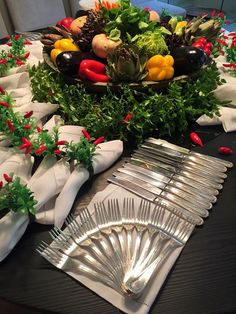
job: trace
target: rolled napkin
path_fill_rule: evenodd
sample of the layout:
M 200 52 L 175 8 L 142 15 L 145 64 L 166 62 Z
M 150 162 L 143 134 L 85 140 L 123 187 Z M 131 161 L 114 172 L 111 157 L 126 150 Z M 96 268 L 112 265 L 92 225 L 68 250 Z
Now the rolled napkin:
M 29 223 L 29 219 L 28 215 L 26 215 L 10 211 L 0 219 L 0 261 L 2 261 L 11 251 L 18 242 L 24 233 Z M 30 177 L 33 164 L 33 157 L 22 155 L 24 154 L 18 154 L 14 155 L 10 155 L 5 161 L 1 163 L 0 168 L 0 176 L 1 178 L 4 172 L 8 174 L 12 172 L 21 179 L 22 183 L 26 184 Z M 2 148 L 0 151 L 2 152 Z
M 56 176 L 60 174 L 55 171 L 52 179 L 52 174 L 48 174 L 50 169 L 46 171 L 41 171 L 40 168 L 44 166 L 40 165 L 37 171 L 44 173 L 44 177 L 37 174 L 37 172 L 32 178 L 29 184 L 30 189 L 35 192 L 35 198 L 39 201 L 38 210 L 36 216 L 36 221 L 43 224 L 53 224 L 56 226 L 62 226 L 64 220 L 70 211 L 79 190 L 84 183 L 88 180 L 90 175 L 87 169 L 86 169 L 81 165 L 77 165 L 72 172 L 65 172 L 64 177 L 60 176 L 62 182 L 65 180 L 64 184 L 60 191 L 57 189 L 59 196 L 55 197 L 56 193 L 55 192 Z M 111 166 L 121 155 L 123 151 L 123 141 L 117 140 L 99 144 L 94 157 L 93 158 L 93 168 L 94 174 L 98 174 Z M 81 134 L 82 127 L 62 126 L 63 133 L 60 133 L 60 138 L 67 140 L 72 139 L 77 139 Z M 48 191 L 45 191 L 45 182 L 51 182 L 48 186 Z M 44 187 L 40 186 L 44 183 Z M 41 188 L 42 192 L 38 192 Z M 60 171 L 63 169 L 59 167 Z
M 222 124 L 225 132 L 231 132 L 236 130 L 236 77 L 231 76 L 222 64 L 227 63 L 224 56 L 219 56 L 216 60 L 218 69 L 219 69 L 221 75 L 221 79 L 225 79 L 226 83 L 220 86 L 215 90 L 214 95 L 219 99 L 223 101 L 227 100 L 232 102 L 230 107 L 221 107 L 219 111 L 220 111 L 220 115 L 218 116 L 215 115 L 211 118 L 206 115 L 201 116 L 196 122 L 201 126 L 212 125 L 217 125 Z M 227 36 L 227 31 L 226 34 Z
M 19 213 L 17 213 L 10 211 L 1 219 L 0 220 L 0 262 L 8 255 L 18 242 L 24 233 L 29 223 L 29 217 L 30 216 Z

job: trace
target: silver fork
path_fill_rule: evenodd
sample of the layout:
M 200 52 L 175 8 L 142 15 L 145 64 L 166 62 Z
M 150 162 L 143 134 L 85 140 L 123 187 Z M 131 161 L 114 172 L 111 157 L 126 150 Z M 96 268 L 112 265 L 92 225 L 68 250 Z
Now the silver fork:
M 126 272 L 125 277 L 124 275 L 124 283 L 130 275 L 134 266 L 136 263 L 138 256 L 139 258 L 140 247 L 141 245 L 144 232 L 147 231 L 147 227 L 149 222 L 150 216 L 151 203 L 149 201 L 142 199 L 140 203 L 139 208 L 137 215 L 135 219 L 135 227 L 137 231 L 134 247 L 129 268 Z
M 86 265 L 85 265 L 77 260 L 75 260 L 71 258 L 67 255 L 59 251 L 58 249 L 50 247 L 47 243 L 43 242 L 42 242 L 37 249 L 38 253 L 46 259 L 52 264 L 58 268 L 64 271 L 70 273 L 68 274 L 73 273 L 77 275 L 84 275 L 89 278 L 93 280 L 102 282 L 103 284 L 107 285 L 116 290 L 119 290 L 119 287 L 116 286 L 113 280 L 103 274 L 102 275 Z
M 142 249 L 141 253 L 137 262 L 137 265 L 141 265 L 145 259 L 152 246 L 152 244 L 154 240 L 156 235 L 159 231 L 158 226 L 160 226 L 164 223 L 163 222 L 165 211 L 165 206 L 164 206 L 160 204 L 156 204 L 154 208 L 150 219 L 147 226 L 149 236 L 148 237 Z
M 139 277 L 142 272 L 149 266 L 161 251 L 165 245 L 167 241 L 171 238 L 171 236 L 175 234 L 177 227 L 179 223 L 180 219 L 179 217 L 172 213 L 169 213 L 168 217 L 165 222 L 162 230 L 160 228 L 157 234 L 157 243 L 152 247 L 147 255 L 144 260 L 138 262 L 136 266 L 135 266 L 130 274 L 130 278 L 127 280 L 134 280 Z M 155 223 L 158 224 L 157 220 Z
M 169 255 L 173 250 L 175 247 L 179 247 L 183 246 L 186 242 L 191 231 L 193 226 L 191 223 L 185 222 L 184 224 L 179 231 L 179 233 L 174 237 L 170 238 L 170 239 L 167 245 L 163 250 L 160 255 L 158 255 L 150 265 L 141 272 L 140 273 L 138 277 L 131 279 L 125 283 L 125 290 L 124 292 L 128 295 L 135 298 L 139 297 L 142 293 L 147 284 L 154 273 L 162 263 Z
M 65 220 L 66 224 L 71 235 L 76 244 L 80 247 L 89 251 L 92 251 L 101 264 L 108 269 L 113 276 L 116 282 L 117 278 L 114 266 L 112 265 L 107 257 L 110 252 L 110 250 L 108 246 L 105 242 L 102 236 L 98 227 L 93 220 L 92 217 L 87 208 L 77 216 L 79 217 L 81 224 L 77 220 L 70 217 Z M 93 242 L 96 241 L 97 245 Z
M 134 198 L 124 198 L 123 204 L 122 217 L 122 223 L 124 227 L 126 235 L 126 252 L 124 266 L 124 271 L 128 271 L 131 262 L 132 250 L 132 233 L 134 226 L 135 221 L 134 206 Z
M 122 232 L 123 230 L 123 226 L 121 213 L 119 205 L 118 199 L 109 199 L 107 205 L 107 211 L 108 219 L 111 223 L 111 226 L 114 233 L 118 242 L 120 248 L 120 252 L 121 256 L 122 264 L 125 262 L 126 248 L 126 246 L 124 236 Z
M 100 232 L 106 236 L 111 248 L 113 252 L 112 256 L 113 256 L 112 260 L 111 261 L 113 264 L 121 283 L 123 276 L 123 260 L 120 249 L 118 241 L 118 239 L 113 237 L 113 226 L 114 222 L 112 221 L 111 220 L 109 216 L 105 206 L 104 203 L 100 202 L 94 204 L 96 221 L 97 221 L 98 227 L 100 230 Z
M 70 235 L 65 235 L 63 231 L 56 227 L 50 231 L 49 232 L 54 241 L 51 246 L 56 248 L 61 252 L 73 259 L 81 261 L 81 260 L 85 260 L 85 262 L 91 264 L 97 271 L 113 280 L 113 278 L 107 270 L 101 263 L 85 250 L 79 247 L 69 236 Z M 56 247 L 52 245 L 56 243 Z

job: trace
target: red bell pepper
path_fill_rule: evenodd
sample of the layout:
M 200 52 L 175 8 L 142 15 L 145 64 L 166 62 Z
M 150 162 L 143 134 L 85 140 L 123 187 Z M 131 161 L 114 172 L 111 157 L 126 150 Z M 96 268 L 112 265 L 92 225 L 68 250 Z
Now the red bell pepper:
M 80 63 L 79 70 L 79 76 L 83 79 L 87 79 L 93 82 L 107 82 L 109 81 L 109 77 L 106 74 L 106 69 L 105 64 L 102 63 L 95 60 L 91 60 L 85 59 Z

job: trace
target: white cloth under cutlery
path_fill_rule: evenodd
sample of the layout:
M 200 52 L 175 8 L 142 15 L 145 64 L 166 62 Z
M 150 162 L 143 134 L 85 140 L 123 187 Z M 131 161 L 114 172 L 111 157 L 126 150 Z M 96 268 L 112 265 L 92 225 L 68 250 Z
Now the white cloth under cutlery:
M 147 314 L 156 297 L 172 267 L 176 261 L 182 250 L 184 246 L 174 248 L 169 256 L 162 265 L 156 274 L 150 281 L 145 289 L 143 294 L 140 298 L 136 300 L 129 298 L 125 297 L 117 292 L 113 289 L 97 281 L 92 280 L 84 276 L 78 275 L 72 272 L 67 271 L 67 275 L 68 274 L 85 285 L 97 294 L 118 308 L 126 313 L 131 314 Z M 137 196 L 124 189 L 113 184 L 109 184 L 103 191 L 97 193 L 91 201 L 88 207 L 89 210 L 92 215 L 94 214 L 94 203 L 100 202 L 102 201 L 106 202 L 110 198 L 116 198 L 119 200 L 120 208 L 122 208 L 123 200 L 126 196 L 127 198 L 134 197 L 135 206 L 134 206 L 137 211 L 141 199 Z M 189 237 L 194 229 L 194 224 L 191 231 L 190 229 L 189 233 Z

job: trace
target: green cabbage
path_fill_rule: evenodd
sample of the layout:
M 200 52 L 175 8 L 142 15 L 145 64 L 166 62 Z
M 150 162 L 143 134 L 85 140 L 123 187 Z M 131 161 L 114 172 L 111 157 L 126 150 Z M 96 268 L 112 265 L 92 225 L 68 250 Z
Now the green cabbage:
M 153 56 L 158 54 L 165 55 L 169 53 L 169 50 L 165 41 L 163 34 L 163 30 L 164 29 L 160 28 L 153 31 L 147 31 L 141 34 L 136 35 L 132 40 L 142 53 L 144 53 L 149 57 Z M 164 33 L 166 33 L 169 31 L 167 30 L 166 29 L 167 32 Z

